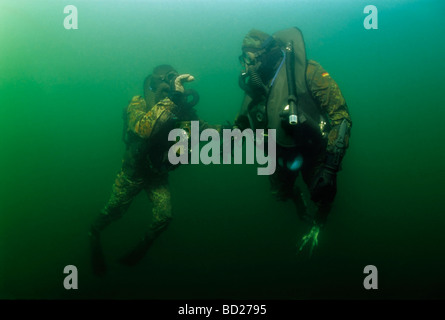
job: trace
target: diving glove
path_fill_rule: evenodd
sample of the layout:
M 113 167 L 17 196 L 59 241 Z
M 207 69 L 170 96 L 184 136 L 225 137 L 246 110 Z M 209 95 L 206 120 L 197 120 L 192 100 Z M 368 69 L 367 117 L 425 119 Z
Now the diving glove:
M 313 250 L 318 244 L 318 237 L 320 230 L 320 226 L 316 224 L 314 224 L 309 232 L 305 235 L 304 235 L 300 241 L 299 245 L 296 245 L 300 248 L 299 249 L 298 253 L 302 252 L 305 246 L 309 244 L 309 257 L 311 257 L 313 252 Z
M 337 186 L 336 179 L 337 175 L 335 171 L 331 168 L 327 166 L 323 166 L 315 177 L 310 188 L 311 200 L 317 203 L 321 203 L 326 204 L 333 202 L 337 191 Z
M 337 136 L 331 144 L 326 153 L 326 157 L 324 165 L 315 177 L 310 188 L 311 198 L 314 202 L 321 204 L 328 204 L 333 202 L 337 191 L 336 180 L 337 173 L 340 169 L 343 156 L 344 156 L 347 143 L 347 138 L 349 134 L 349 127 L 346 119 L 344 119 L 340 125 L 331 130 L 333 137 Z M 329 136 L 331 136 L 330 132 Z
M 174 91 L 178 91 L 179 92 L 184 93 L 185 89 L 184 88 L 184 83 L 186 82 L 190 82 L 194 81 L 194 77 L 192 75 L 188 74 L 180 74 L 182 75 L 178 75 L 174 80 Z

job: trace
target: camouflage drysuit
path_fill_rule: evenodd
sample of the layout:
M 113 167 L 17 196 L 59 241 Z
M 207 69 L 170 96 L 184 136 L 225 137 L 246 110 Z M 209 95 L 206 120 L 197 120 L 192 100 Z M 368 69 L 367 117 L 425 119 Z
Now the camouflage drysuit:
M 170 142 L 167 140 L 166 129 L 173 128 L 169 120 L 177 117 L 171 112 L 176 106 L 169 98 L 165 98 L 150 109 L 142 96 L 134 96 L 126 110 L 128 125 L 127 147 L 124 156 L 121 170 L 118 174 L 113 185 L 111 197 L 94 225 L 99 231 L 111 222 L 119 218 L 126 212 L 135 196 L 144 189 L 153 205 L 153 218 L 150 227 L 150 231 L 156 234 L 167 226 L 171 218 L 171 198 L 168 183 L 168 171 L 170 167 L 167 156 Z
M 144 96 L 134 96 L 124 112 L 125 127 L 124 138 L 127 147 L 122 162 L 122 168 L 115 180 L 110 198 L 102 211 L 92 225 L 90 234 L 92 253 L 93 271 L 98 274 L 105 273 L 105 266 L 100 239 L 100 232 L 113 221 L 117 220 L 126 212 L 135 196 L 144 189 L 153 205 L 152 221 L 143 239 L 132 252 L 120 261 L 130 265 L 137 263 L 143 256 L 153 241 L 168 225 L 172 217 L 172 210 L 170 190 L 168 180 L 169 172 L 179 165 L 171 165 L 168 159 L 168 151 L 175 142 L 168 141 L 168 133 L 175 128 L 186 128 L 190 126 L 190 121 L 199 121 L 196 112 L 187 100 L 184 94 L 171 89 L 173 81 L 178 75 L 172 67 L 167 65 L 161 65 L 154 69 L 153 74 L 146 79 L 144 86 Z M 200 121 L 200 130 L 209 127 L 207 123 Z M 168 74 L 173 74 L 172 79 L 167 79 Z M 219 129 L 219 125 L 212 128 Z

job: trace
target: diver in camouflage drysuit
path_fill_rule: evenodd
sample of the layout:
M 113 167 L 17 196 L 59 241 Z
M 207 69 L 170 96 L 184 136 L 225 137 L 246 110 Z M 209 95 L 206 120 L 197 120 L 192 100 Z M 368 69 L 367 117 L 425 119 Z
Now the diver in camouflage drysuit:
M 173 142 L 168 142 L 168 134 L 170 130 L 181 125 L 187 128 L 191 120 L 199 120 L 193 107 L 200 98 L 194 90 L 184 90 L 183 83 L 193 81 L 193 77 L 188 74 L 179 75 L 170 65 L 160 65 L 153 70 L 153 74 L 147 77 L 144 83 L 144 98 L 136 95 L 124 111 L 124 140 L 127 146 L 124 156 L 122 168 L 116 178 L 110 199 L 91 227 L 90 237 L 92 249 L 92 257 L 93 269 L 96 274 L 103 274 L 106 268 L 100 241 L 100 233 L 108 224 L 118 219 L 126 212 L 135 196 L 144 189 L 153 205 L 153 213 L 152 222 L 143 240 L 127 255 L 121 259 L 122 263 L 129 265 L 136 264 L 144 255 L 155 238 L 166 229 L 171 219 L 172 212 L 170 191 L 168 181 L 168 172 L 177 167 L 170 164 L 168 160 L 168 151 Z M 206 123 L 201 122 L 202 130 L 208 127 Z M 188 96 L 193 96 L 191 101 Z
M 304 236 L 299 247 L 300 252 L 307 243 L 311 243 L 310 253 L 317 244 L 320 227 L 324 225 L 337 191 L 336 182 L 337 173 L 340 169 L 340 163 L 349 144 L 350 129 L 352 124 L 346 102 L 337 84 L 318 62 L 306 59 L 301 32 L 296 27 L 278 32 L 271 36 L 259 30 L 252 30 L 243 38 L 241 62 L 245 68 L 240 77 L 240 85 L 246 94 L 242 107 L 235 121 L 235 126 L 242 130 L 245 128 L 260 129 L 277 129 L 277 168 L 274 174 L 270 176 L 272 191 L 281 200 L 292 199 L 296 205 L 298 216 L 313 223 L 310 232 Z M 300 60 L 300 69 L 294 66 L 294 70 L 301 79 L 299 88 L 296 80 L 296 94 L 307 92 L 305 96 L 298 96 L 296 100 L 301 100 L 299 108 L 307 110 L 307 114 L 317 115 L 314 122 L 318 128 L 309 130 L 303 129 L 297 133 L 295 127 L 289 126 L 289 90 L 289 80 L 286 50 L 290 51 L 293 46 L 300 46 L 300 53 L 295 53 Z M 294 185 L 300 170 L 304 182 L 308 187 L 311 197 L 317 208 L 315 214 L 311 215 L 307 212 L 307 206 L 300 189 Z M 279 137 L 281 132 L 281 142 Z

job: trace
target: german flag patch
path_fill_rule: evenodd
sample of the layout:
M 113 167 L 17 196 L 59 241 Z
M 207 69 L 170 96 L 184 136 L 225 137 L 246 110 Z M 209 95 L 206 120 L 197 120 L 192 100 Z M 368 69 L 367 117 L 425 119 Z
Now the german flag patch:
M 330 76 L 329 75 L 329 73 L 325 72 L 323 74 L 322 72 L 322 77 Z

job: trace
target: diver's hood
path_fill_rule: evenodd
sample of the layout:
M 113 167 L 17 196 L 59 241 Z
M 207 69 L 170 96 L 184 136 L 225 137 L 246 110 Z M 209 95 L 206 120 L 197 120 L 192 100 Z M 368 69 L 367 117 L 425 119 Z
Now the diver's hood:
M 146 77 L 144 81 L 144 97 L 148 107 L 151 108 L 158 102 L 168 95 L 173 81 L 179 73 L 170 65 L 165 64 L 155 67 L 152 74 Z
M 157 88 L 155 88 L 151 85 L 153 82 L 153 75 L 150 75 L 145 79 L 144 84 L 144 98 L 146 102 L 148 109 L 151 109 L 155 104 L 161 100 L 159 97 L 161 92 L 164 91 L 168 91 L 170 87 L 167 83 L 160 83 Z

